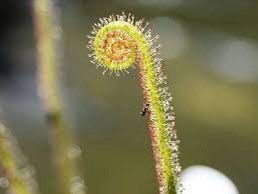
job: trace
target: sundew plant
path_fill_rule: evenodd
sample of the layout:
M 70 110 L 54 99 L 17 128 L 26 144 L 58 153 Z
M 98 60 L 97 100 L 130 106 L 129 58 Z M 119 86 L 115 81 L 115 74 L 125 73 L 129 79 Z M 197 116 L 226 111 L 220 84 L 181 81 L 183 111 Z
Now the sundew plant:
M 129 73 L 128 68 L 137 66 L 139 70 L 139 76 L 140 84 L 142 89 L 144 105 L 141 115 L 147 117 L 152 148 L 160 194 L 177 194 L 181 193 L 182 189 L 180 177 L 181 173 L 181 169 L 178 157 L 179 153 L 178 146 L 179 141 L 175 129 L 175 114 L 171 103 L 173 99 L 167 83 L 167 78 L 163 71 L 164 62 L 160 57 L 159 49 L 161 45 L 157 43 L 159 36 L 154 36 L 148 27 L 148 23 L 143 20 L 135 20 L 134 15 L 121 13 L 121 15 L 112 15 L 106 18 L 101 18 L 98 23 L 94 24 L 87 43 L 88 47 L 91 51 L 90 57 L 92 62 L 103 69 L 103 75 L 107 72 L 118 76 Z M 35 0 L 31 3 L 37 53 L 37 86 L 45 115 L 46 124 L 49 131 L 49 137 L 52 149 L 53 159 L 56 169 L 55 176 L 58 183 L 58 192 L 64 194 L 82 194 L 91 193 L 86 189 L 77 160 L 81 153 L 80 149 L 73 140 L 69 122 L 64 115 L 64 107 L 60 89 L 59 76 L 59 67 L 62 63 L 60 38 L 61 40 L 60 26 L 57 8 L 52 0 Z M 0 176 L 0 187 L 5 187 L 7 192 L 11 194 L 41 194 L 40 189 L 34 175 L 34 168 L 29 165 L 26 158 L 22 153 L 14 137 L 9 130 L 0 121 L 0 172 L 4 174 Z
M 142 90 L 144 101 L 144 105 L 145 109 L 142 115 L 147 114 L 148 119 L 149 131 L 155 163 L 157 179 L 159 184 L 159 188 L 160 194 L 172 194 L 181 193 L 180 177 L 181 171 L 178 156 L 179 151 L 178 146 L 179 141 L 175 129 L 175 116 L 173 108 L 171 105 L 172 98 L 167 82 L 167 78 L 163 70 L 164 61 L 161 59 L 159 49 L 161 45 L 157 43 L 158 36 L 154 36 L 152 32 L 148 27 L 148 23 L 143 20 L 135 20 L 134 16 L 130 14 L 127 15 L 123 13 L 120 15 L 113 15 L 99 19 L 99 22 L 93 25 L 92 33 L 88 36 L 89 40 L 88 47 L 92 52 L 89 56 L 91 57 L 91 62 L 104 69 L 102 74 L 108 73 L 118 75 L 128 73 L 128 68 L 137 66 L 139 70 L 140 83 Z

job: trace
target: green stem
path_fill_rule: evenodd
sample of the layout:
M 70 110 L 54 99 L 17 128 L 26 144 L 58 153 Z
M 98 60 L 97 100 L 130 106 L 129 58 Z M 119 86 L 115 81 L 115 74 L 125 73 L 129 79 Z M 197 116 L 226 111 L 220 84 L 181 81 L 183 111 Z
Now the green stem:
M 34 20 L 36 31 L 38 54 L 38 81 L 39 93 L 45 109 L 46 115 L 46 120 L 49 127 L 49 131 L 53 149 L 53 155 L 56 163 L 58 176 L 60 187 L 60 191 L 63 194 L 71 194 L 75 193 L 82 194 L 86 194 L 84 182 L 80 177 L 77 167 L 77 157 L 79 151 L 77 146 L 73 143 L 68 125 L 63 115 L 63 108 L 61 104 L 62 100 L 59 89 L 58 76 L 58 66 L 61 64 L 57 48 L 59 46 L 58 42 L 60 37 L 60 27 L 57 21 L 56 8 L 51 0 L 34 0 Z
M 153 46 L 158 36 L 152 37 L 152 32 L 146 29 L 147 24 L 143 25 L 143 20 L 135 21 L 135 16 L 122 14 L 123 15 L 112 15 L 107 18 L 101 18 L 99 23 L 93 25 L 93 30 L 91 34 L 88 47 L 94 52 L 88 56 L 92 57 L 92 62 L 104 68 L 104 73 L 108 70 L 120 76 L 120 72 L 127 71 L 127 68 L 136 64 L 139 66 L 140 77 L 145 103 L 148 107 L 149 131 L 156 167 L 157 176 L 159 184 L 160 194 L 175 194 L 181 192 L 180 177 L 181 168 L 179 164 L 178 155 L 178 140 L 175 128 L 175 115 L 171 103 L 172 99 L 163 70 L 163 62 L 159 57 L 158 46 Z
M 10 192 L 16 194 L 34 194 L 38 193 L 37 189 L 37 185 L 34 178 L 33 177 L 33 173 L 31 167 L 29 167 L 24 157 L 16 144 L 15 140 L 12 136 L 7 128 L 1 123 L 0 124 L 0 167 L 2 168 L 9 185 Z

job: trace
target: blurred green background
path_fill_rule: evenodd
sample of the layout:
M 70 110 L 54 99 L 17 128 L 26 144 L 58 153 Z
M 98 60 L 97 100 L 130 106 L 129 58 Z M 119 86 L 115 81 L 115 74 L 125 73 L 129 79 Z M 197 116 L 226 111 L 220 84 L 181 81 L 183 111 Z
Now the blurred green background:
M 147 133 L 146 120 L 139 115 L 143 102 L 138 80 L 137 68 L 130 70 L 130 74 L 125 76 L 103 76 L 101 71 L 89 62 L 88 51 L 85 46 L 86 36 L 91 30 L 91 26 L 98 18 L 123 11 L 132 13 L 138 18 L 145 17 L 155 34 L 159 34 L 162 45 L 162 55 L 166 60 L 165 70 L 169 79 L 170 90 L 175 98 L 174 103 L 177 117 L 176 124 L 181 141 L 181 159 L 183 168 L 193 165 L 205 165 L 218 169 L 230 178 L 236 185 L 241 194 L 258 194 L 258 157 L 257 153 L 258 141 L 258 2 L 254 0 L 227 0 L 223 1 L 205 0 L 112 0 L 108 1 L 100 0 L 61 0 L 57 2 L 60 9 L 60 19 L 62 31 L 63 65 L 59 68 L 65 105 L 66 116 L 70 121 L 78 144 L 82 150 L 82 171 L 90 194 L 154 194 L 158 192 L 156 182 L 150 144 Z M 8 0 L 0 3 L 1 26 L 0 65 L 0 88 L 1 117 L 12 130 L 24 152 L 37 170 L 37 176 L 43 194 L 57 193 L 54 170 L 51 160 L 51 152 L 48 139 L 48 134 L 36 88 L 36 60 L 35 41 L 32 22 L 31 1 Z M 5 191 L 0 189 L 0 194 Z

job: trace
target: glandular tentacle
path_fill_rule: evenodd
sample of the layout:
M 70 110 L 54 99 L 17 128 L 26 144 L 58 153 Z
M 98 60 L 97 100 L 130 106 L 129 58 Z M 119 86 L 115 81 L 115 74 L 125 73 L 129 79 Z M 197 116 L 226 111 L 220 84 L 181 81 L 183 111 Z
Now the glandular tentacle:
M 95 65 L 104 69 L 103 73 L 109 71 L 110 74 L 114 74 L 118 76 L 123 72 L 128 73 L 128 68 L 133 67 L 137 64 L 140 71 L 140 77 L 145 103 L 149 103 L 149 129 L 156 167 L 157 175 L 160 187 L 160 194 L 171 194 L 180 193 L 181 189 L 180 182 L 180 178 L 181 168 L 179 162 L 178 155 L 179 151 L 178 146 L 179 142 L 175 128 L 175 115 L 171 103 L 173 99 L 168 87 L 167 78 L 163 70 L 163 61 L 160 57 L 160 51 L 161 45 L 157 43 L 159 36 L 154 36 L 152 32 L 148 27 L 148 23 L 142 19 L 137 21 L 133 15 L 126 15 L 123 13 L 120 15 L 112 15 L 106 18 L 99 19 L 99 23 L 93 25 L 93 30 L 90 35 L 88 47 L 92 52 L 89 56 Z

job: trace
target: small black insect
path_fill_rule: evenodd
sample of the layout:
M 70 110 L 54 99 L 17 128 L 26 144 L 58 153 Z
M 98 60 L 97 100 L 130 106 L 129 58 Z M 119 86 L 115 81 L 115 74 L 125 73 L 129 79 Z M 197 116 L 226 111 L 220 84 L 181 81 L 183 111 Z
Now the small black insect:
M 141 116 L 145 116 L 148 110 L 149 106 L 148 102 L 147 104 L 145 104 L 141 112 Z

